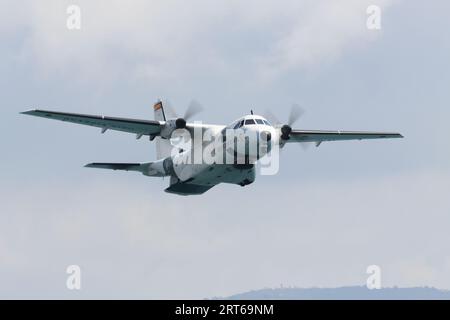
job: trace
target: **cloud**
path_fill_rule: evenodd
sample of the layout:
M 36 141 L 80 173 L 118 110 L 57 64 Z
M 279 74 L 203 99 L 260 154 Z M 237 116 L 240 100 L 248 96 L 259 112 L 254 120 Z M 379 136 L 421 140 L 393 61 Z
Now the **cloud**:
M 13 0 L 0 13 L 0 27 L 3 79 L 6 95 L 2 127 L 6 143 L 0 205 L 0 295 L 4 297 L 95 297 L 198 298 L 228 295 L 268 285 L 333 286 L 365 283 L 367 264 L 381 265 L 384 285 L 431 285 L 449 289 L 448 214 L 450 208 L 446 193 L 449 179 L 444 134 L 434 134 L 444 128 L 446 91 L 443 78 L 441 59 L 435 59 L 431 69 L 427 58 L 431 46 L 445 56 L 447 44 L 436 36 L 435 28 L 449 22 L 443 14 L 419 34 L 419 40 L 430 39 L 418 52 L 415 30 L 402 23 L 422 19 L 422 4 L 418 1 L 409 12 L 396 10 L 396 24 L 385 33 L 369 33 L 365 28 L 365 1 L 341 1 L 339 7 L 332 1 L 240 1 L 214 2 L 77 1 L 82 9 L 82 31 L 70 33 L 65 27 L 67 1 L 30 1 L 27 7 Z M 258 177 L 256 183 L 244 189 L 225 185 L 214 188 L 203 197 L 189 198 L 173 197 L 162 192 L 167 183 L 134 175 L 76 170 L 88 160 L 135 161 L 152 159 L 147 140 L 132 144 L 134 137 L 112 132 L 99 138 L 97 131 L 63 124 L 42 122 L 16 115 L 30 104 L 68 111 L 147 118 L 151 115 L 146 108 L 156 94 L 170 92 L 185 101 L 199 93 L 208 98 L 209 115 L 221 122 L 254 106 L 260 110 L 269 105 L 282 117 L 291 101 L 304 98 L 319 108 L 307 112 L 318 120 L 302 119 L 298 126 L 315 128 L 398 129 L 408 138 L 400 142 L 373 142 L 356 147 L 353 143 L 325 145 L 315 153 L 303 154 L 295 148 L 285 151 L 285 166 L 277 177 Z M 83 291 L 78 294 L 65 290 L 66 266 L 79 263 L 83 271 Z M 381 46 L 356 62 L 353 51 L 388 33 Z M 295 76 L 250 91 L 247 86 L 260 76 L 270 81 L 294 71 Z M 314 81 L 302 71 L 314 70 L 342 58 Z M 72 87 L 73 82 L 83 83 L 85 91 Z M 384 11 L 394 1 L 379 2 Z M 437 18 L 432 9 L 428 19 Z
M 82 29 L 78 31 L 71 31 L 66 28 L 67 10 L 70 1 L 30 2 L 26 10 L 12 22 L 10 16 L 6 21 L 18 28 L 9 28 L 6 32 L 14 32 L 18 29 L 27 30 L 23 43 L 21 54 L 27 59 L 32 59 L 40 67 L 39 71 L 50 76 L 54 73 L 82 77 L 82 81 L 139 78 L 162 81 L 172 81 L 178 78 L 186 79 L 193 75 L 208 71 L 223 76 L 243 69 L 249 76 L 270 77 L 301 68 L 315 66 L 334 59 L 353 47 L 369 42 L 372 38 L 365 26 L 367 7 L 372 1 L 350 0 L 337 2 L 328 0 L 310 1 L 215 1 L 195 0 L 188 3 L 180 0 L 160 1 L 102 1 L 80 1 Z M 9 17 L 19 6 L 14 3 L 2 16 Z M 392 0 L 384 0 L 377 3 L 384 9 Z
M 369 42 L 373 39 L 374 33 L 367 30 L 366 25 L 367 16 L 366 9 L 373 2 L 356 0 L 348 0 L 343 2 L 329 1 L 315 1 L 297 12 L 292 12 L 298 16 L 275 43 L 270 52 L 262 61 L 267 72 L 284 72 L 303 67 L 308 67 L 333 60 L 350 48 Z M 378 1 L 377 5 L 383 10 L 393 1 Z
M 197 298 L 227 295 L 256 288 L 277 286 L 281 283 L 300 287 L 356 285 L 365 284 L 367 265 L 376 264 L 382 268 L 383 286 L 433 285 L 442 288 L 449 288 L 447 231 L 449 204 L 444 200 L 450 176 L 432 172 L 393 176 L 341 182 L 325 180 L 305 185 L 290 183 L 264 185 L 264 181 L 244 189 L 234 186 L 221 185 L 201 197 L 179 198 L 163 193 L 160 180 L 128 175 L 106 174 L 96 181 L 80 180 L 75 186 L 56 181 L 51 185 L 22 185 L 20 194 L 9 188 L 3 190 L 0 247 L 9 249 L 2 252 L 0 270 L 1 296 L 29 296 L 72 297 L 63 285 L 65 280 L 65 268 L 70 264 L 80 264 L 86 277 L 80 297 Z M 27 291 L 29 277 L 41 280 Z M 9 273 L 18 278 L 14 284 L 8 281 Z

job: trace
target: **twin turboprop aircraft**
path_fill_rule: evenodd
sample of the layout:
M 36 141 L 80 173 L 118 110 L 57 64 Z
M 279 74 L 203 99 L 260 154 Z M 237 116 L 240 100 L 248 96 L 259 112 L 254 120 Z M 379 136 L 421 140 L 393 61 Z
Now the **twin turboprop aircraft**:
M 91 163 L 85 167 L 142 172 L 145 176 L 158 177 L 170 176 L 170 186 L 164 191 L 180 195 L 194 195 L 203 194 L 214 186 L 223 183 L 235 184 L 243 186 L 253 183 L 255 179 L 255 166 L 256 162 L 267 158 L 289 143 L 313 143 L 317 146 L 326 141 L 352 140 L 394 138 L 403 138 L 400 133 L 353 131 L 297 130 L 292 128 L 292 124 L 297 120 L 300 114 L 298 109 L 292 108 L 288 123 L 283 125 L 271 123 L 265 118 L 252 113 L 236 120 L 229 125 L 211 125 L 186 121 L 200 110 L 193 105 L 189 108 L 184 117 L 166 118 L 163 104 L 160 100 L 154 106 L 154 112 L 155 120 L 142 120 L 39 110 L 24 111 L 23 114 L 97 127 L 104 133 L 108 130 L 116 130 L 135 134 L 137 139 L 146 136 L 156 143 L 156 161 L 147 163 Z M 188 144 L 179 145 L 174 144 L 174 140 L 182 140 L 186 142 L 180 131 L 187 133 L 191 139 Z M 201 159 L 195 158 L 195 154 L 201 154 Z M 205 154 L 211 156 L 207 160 Z M 208 149 L 207 153 L 201 152 Z

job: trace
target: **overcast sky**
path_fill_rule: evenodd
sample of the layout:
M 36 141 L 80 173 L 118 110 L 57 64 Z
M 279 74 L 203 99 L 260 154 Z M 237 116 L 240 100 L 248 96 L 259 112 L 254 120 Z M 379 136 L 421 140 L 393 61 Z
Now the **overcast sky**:
M 381 266 L 383 286 L 409 286 L 426 285 L 450 289 L 450 147 L 450 107 L 450 38 L 449 1 L 437 0 L 431 5 L 419 0 L 201 1 L 19 1 L 0 0 L 0 75 L 1 99 L 0 120 L 1 154 L 0 191 L 0 298 L 201 298 L 229 295 L 248 290 L 275 286 L 326 287 L 366 284 L 366 267 L 373 264 Z M 199 120 L 209 123 L 228 123 L 252 109 L 261 114 L 268 108 L 284 121 L 292 103 L 300 103 L 307 111 L 296 126 L 305 129 L 381 130 L 402 132 L 406 139 L 326 143 L 306 150 L 290 144 L 282 153 L 280 172 L 275 176 L 258 176 L 255 183 L 246 187 L 219 185 L 200 197 L 181 197 L 163 193 L 169 181 L 135 174 L 82 168 L 91 161 L 144 162 L 155 159 L 154 145 L 144 138 L 137 142 L 132 134 L 111 132 L 101 135 L 98 129 L 23 116 L 17 113 L 32 108 L 153 119 L 152 104 L 159 98 L 168 99 L 181 114 L 193 97 L 206 107 Z M 69 291 L 66 287 L 66 266 L 76 264 L 82 269 L 82 291 Z M 366 8 L 373 3 L 382 9 L 381 31 L 366 29 Z M 81 9 L 81 30 L 66 29 L 67 5 L 76 3 Z

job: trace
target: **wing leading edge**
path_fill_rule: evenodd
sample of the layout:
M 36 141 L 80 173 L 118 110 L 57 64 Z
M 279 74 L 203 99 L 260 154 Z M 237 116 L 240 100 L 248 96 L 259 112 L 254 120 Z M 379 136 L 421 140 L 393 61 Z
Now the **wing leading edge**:
M 334 141 L 353 140 L 374 139 L 397 138 L 404 138 L 400 133 L 384 132 L 353 131 L 340 131 L 318 130 L 294 130 L 290 133 L 289 137 L 290 139 L 286 142 L 315 142 L 317 145 L 325 141 Z
M 40 117 L 68 122 L 85 125 L 101 128 L 103 133 L 107 130 L 115 130 L 124 132 L 133 133 L 139 136 L 146 135 L 158 135 L 161 130 L 161 125 L 159 121 L 146 120 L 142 120 L 122 118 L 92 115 L 69 113 L 52 111 L 42 110 L 29 110 L 31 111 L 22 112 L 22 114 Z

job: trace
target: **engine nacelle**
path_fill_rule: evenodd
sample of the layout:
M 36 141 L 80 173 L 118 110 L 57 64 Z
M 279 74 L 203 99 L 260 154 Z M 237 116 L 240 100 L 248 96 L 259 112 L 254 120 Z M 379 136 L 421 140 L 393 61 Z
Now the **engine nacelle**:
M 163 159 L 150 163 L 148 167 L 147 172 L 144 172 L 145 175 L 154 176 L 171 176 L 175 174 L 173 162 L 171 157 L 166 157 L 168 158 Z
M 177 118 L 179 119 L 171 119 L 166 121 L 161 130 L 160 136 L 165 139 L 170 139 L 172 136 L 172 134 L 175 130 L 180 129 L 185 129 L 186 127 L 186 120 L 182 118 Z

